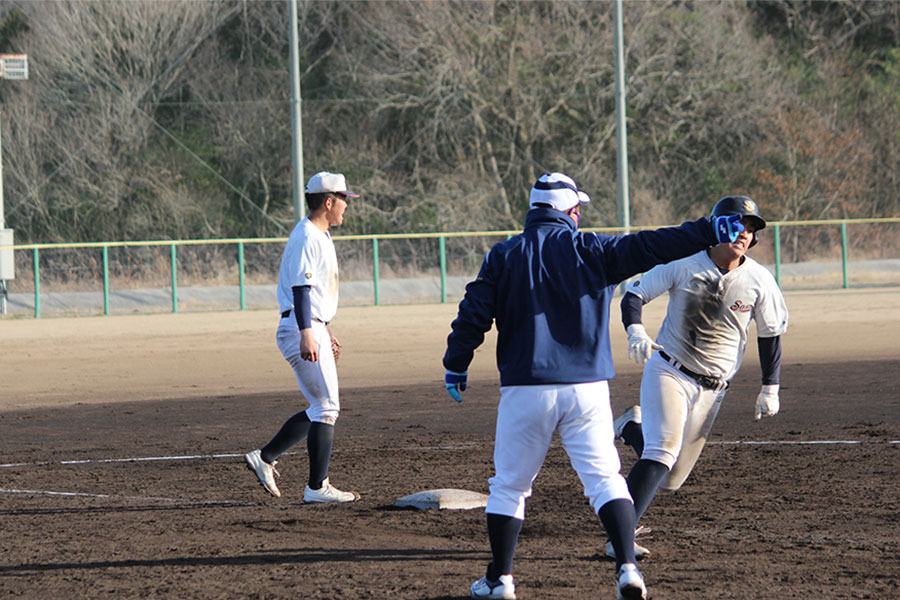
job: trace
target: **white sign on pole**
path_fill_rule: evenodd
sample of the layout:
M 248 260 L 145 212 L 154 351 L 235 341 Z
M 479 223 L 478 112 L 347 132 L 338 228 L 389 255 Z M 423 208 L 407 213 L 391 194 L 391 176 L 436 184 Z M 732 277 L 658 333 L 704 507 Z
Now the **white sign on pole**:
M 15 279 L 15 275 L 14 252 L 12 248 L 14 244 L 14 237 L 12 229 L 0 229 L 0 280 L 6 281 Z
M 14 252 L 12 248 L 13 242 L 13 229 L 5 229 L 3 202 L 2 155 L 2 147 L 0 147 L 0 314 L 7 314 L 7 292 L 6 281 L 14 279 Z M 28 56 L 24 54 L 0 54 L 0 78 L 14 80 L 28 80 Z
M 25 54 L 0 54 L 0 78 L 15 80 L 28 80 L 28 56 Z

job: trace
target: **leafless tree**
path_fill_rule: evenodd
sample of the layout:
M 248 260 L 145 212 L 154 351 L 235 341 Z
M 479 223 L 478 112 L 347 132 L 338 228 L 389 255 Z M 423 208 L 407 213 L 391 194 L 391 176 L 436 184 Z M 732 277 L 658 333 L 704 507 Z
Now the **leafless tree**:
M 176 185 L 155 168 L 151 137 L 155 125 L 152 115 L 158 102 L 180 84 L 184 69 L 199 47 L 239 8 L 237 4 L 182 1 L 158 2 L 143 0 L 129 2 L 91 1 L 17 2 L 30 27 L 23 51 L 29 53 L 31 79 L 9 96 L 9 119 L 17 124 L 12 133 L 15 147 L 25 149 L 20 159 L 11 163 L 7 179 L 12 190 L 10 212 L 33 227 L 34 234 L 48 240 L 80 240 L 102 232 L 124 237 L 179 234 L 178 221 L 186 218 L 198 208 L 176 202 L 159 207 L 160 191 Z
M 489 0 L 477 2 L 406 2 L 353 4 L 352 16 L 355 21 L 341 52 L 370 58 L 353 62 L 343 74 L 346 88 L 366 93 L 373 103 L 362 139 L 377 141 L 379 152 L 367 183 L 376 198 L 363 207 L 374 222 L 388 222 L 432 215 L 440 228 L 482 227 L 515 229 L 522 225 L 530 185 L 544 171 L 565 170 L 594 194 L 599 214 L 610 189 L 609 142 L 612 136 L 611 5 L 601 3 L 551 2 L 508 3 Z M 335 107 L 331 114 L 340 115 L 346 107 Z
M 32 78 L 26 82 L 3 81 L 1 90 L 8 219 L 29 239 L 46 241 L 281 235 L 292 224 L 287 3 L 244 0 L 0 1 L 0 18 L 18 9 L 29 28 L 0 41 L 16 45 L 2 50 L 29 53 Z M 616 224 L 615 137 L 612 4 L 607 2 L 474 0 L 467 2 L 402 0 L 318 2 L 301 0 L 299 20 L 305 174 L 325 169 L 342 171 L 364 194 L 347 216 L 344 233 L 519 229 L 524 221 L 529 187 L 543 171 L 569 172 L 594 199 L 582 224 L 600 226 Z M 868 206 L 870 214 L 897 211 L 896 186 L 900 157 L 895 138 L 900 58 L 877 40 L 898 40 L 900 3 L 835 2 L 625 2 L 626 83 L 632 222 L 641 226 L 703 215 L 718 196 L 730 192 L 759 193 L 772 215 L 833 215 L 854 206 Z M 848 185 L 836 186 L 836 155 L 850 152 Z M 768 185 L 801 174 L 794 188 Z M 878 197 L 863 201 L 866 187 Z

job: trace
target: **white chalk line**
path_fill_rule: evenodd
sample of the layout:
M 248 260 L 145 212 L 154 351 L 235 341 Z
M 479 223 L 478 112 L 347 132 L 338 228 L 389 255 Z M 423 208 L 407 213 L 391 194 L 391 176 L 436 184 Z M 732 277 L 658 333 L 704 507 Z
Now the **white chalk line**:
M 219 454 L 209 454 L 139 457 L 90 459 L 26 462 L 0 464 L 0 468 L 9 468 L 54 465 L 69 465 L 152 462 L 159 461 L 176 461 L 203 460 L 244 457 L 244 453 L 223 453 Z M 806 441 L 776 440 L 737 440 L 735 441 L 709 441 L 706 445 L 745 445 L 749 446 L 760 445 L 856 445 L 870 443 L 879 443 L 868 440 L 810 440 Z M 476 447 L 472 444 L 454 444 L 443 446 L 410 446 L 393 450 L 443 451 L 454 450 L 469 450 Z M 362 452 L 368 450 L 360 449 L 348 449 L 341 452 Z M 900 444 L 900 440 L 888 440 L 886 444 L 895 445 Z M 296 452 L 288 452 L 284 455 L 292 455 Z
M 200 505 L 219 505 L 248 506 L 246 502 L 214 500 L 193 500 L 181 498 L 103 494 L 44 490 L 14 489 L 0 488 L 0 494 L 14 494 L 74 497 L 151 502 L 161 502 Z M 204 460 L 243 457 L 244 453 L 223 453 L 219 454 L 163 456 L 119 458 L 67 460 L 61 461 L 47 461 L 0 464 L 0 468 L 26 467 L 34 466 L 126 463 L 134 463 L 164 461 Z M 739 440 L 735 441 L 711 441 L 710 445 L 752 446 L 767 445 L 856 445 L 873 442 L 857 440 L 820 440 L 798 441 L 772 440 L 746 441 Z M 404 450 L 451 450 L 470 449 L 459 445 L 449 446 L 407 447 Z M 889 440 L 887 444 L 894 445 L 900 444 L 900 440 Z
M 706 443 L 709 445 L 855 445 L 864 443 L 863 441 L 853 440 L 824 440 L 802 441 L 763 440 L 758 441 L 750 440 L 738 440 L 736 441 L 711 441 Z
M 737 441 L 714 441 L 708 442 L 708 445 L 855 445 L 871 443 L 878 443 L 870 440 L 866 441 L 860 440 L 822 440 L 800 441 L 770 440 L 765 440 L 755 441 L 751 440 L 745 441 L 739 440 Z M 900 444 L 900 440 L 888 440 L 886 444 Z
M 143 462 L 164 461 L 174 461 L 207 459 L 230 458 L 243 457 L 244 453 L 230 453 L 226 454 L 194 455 L 172 456 L 142 457 L 120 458 L 94 459 L 87 459 L 56 461 L 49 461 L 14 463 L 0 464 L 0 468 L 6 468 L 28 466 L 38 466 L 55 464 L 60 465 L 94 464 L 103 463 Z
M 153 502 L 161 502 L 196 505 L 239 506 L 251 506 L 244 502 L 221 500 L 194 500 L 190 499 L 147 496 L 137 496 L 57 491 L 45 490 L 11 489 L 0 488 L 0 494 L 14 494 L 37 495 L 64 497 L 80 497 L 102 499 Z M 244 457 L 244 453 L 228 453 L 222 454 L 144 457 L 95 459 L 87 459 L 56 461 L 44 461 L 29 463 L 10 463 L 0 465 L 0 467 L 21 467 L 55 465 L 103 464 L 116 463 L 132 463 L 162 461 L 175 461 L 230 458 Z
M 79 497 L 120 500 L 169 502 L 173 503 L 201 505 L 230 505 L 241 506 L 248 505 L 247 503 L 232 501 L 210 500 L 194 500 L 162 497 L 117 495 L 88 493 L 54 491 L 46 490 L 10 489 L 0 488 L 0 493 L 12 494 L 40 495 L 70 497 Z
M 33 466 L 60 465 L 96 464 L 113 463 L 133 463 L 163 461 L 175 461 L 202 460 L 243 457 L 245 453 L 223 453 L 222 454 L 188 455 L 139 457 L 67 460 L 57 461 L 43 461 L 0 464 L 0 468 L 26 467 Z M 437 451 L 458 450 L 465 450 L 474 448 L 476 444 L 452 444 L 440 446 L 411 446 L 394 450 L 433 450 Z M 346 449 L 334 453 L 345 452 L 363 452 L 368 450 L 358 449 Z M 296 454 L 296 452 L 285 452 L 285 456 Z

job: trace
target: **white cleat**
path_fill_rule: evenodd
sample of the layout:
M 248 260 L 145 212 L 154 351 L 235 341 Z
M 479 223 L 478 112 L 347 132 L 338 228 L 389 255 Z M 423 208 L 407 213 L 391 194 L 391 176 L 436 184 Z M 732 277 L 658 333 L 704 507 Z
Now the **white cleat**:
M 470 587 L 470 598 L 516 600 L 514 580 L 512 575 L 501 575 L 498 581 L 494 582 L 489 581 L 486 576 L 474 582 Z
M 640 560 L 649 557 L 651 553 L 649 549 L 639 544 L 635 540 L 634 547 L 635 559 Z M 616 556 L 612 543 L 608 541 L 605 548 L 605 556 L 615 560 Z M 635 531 L 635 538 L 639 535 L 648 534 L 651 532 L 650 528 L 643 526 L 639 526 Z
M 620 568 L 617 574 L 616 581 L 617 579 L 618 600 L 647 600 L 647 591 L 641 574 L 634 563 L 625 563 Z
M 642 560 L 651 554 L 648 548 L 642 546 L 635 542 L 634 545 L 634 552 L 636 560 Z M 616 555 L 611 542 L 607 542 L 605 552 L 606 557 L 613 559 L 616 559 Z
M 641 408 L 638 404 L 627 409 L 622 415 L 615 419 L 613 424 L 614 428 L 615 437 L 623 443 L 626 443 L 622 436 L 625 426 L 630 422 L 641 423 Z
M 275 468 L 277 461 L 270 464 L 264 461 L 261 457 L 261 451 L 257 449 L 245 455 L 244 457 L 247 468 L 254 471 L 260 483 L 268 492 L 277 497 L 282 495 L 275 482 L 275 476 L 281 476 Z
M 360 495 L 355 492 L 348 492 L 342 491 L 331 485 L 327 477 L 323 482 L 321 489 L 313 490 L 307 485 L 304 492 L 303 500 L 307 503 L 335 503 L 352 502 L 359 499 Z

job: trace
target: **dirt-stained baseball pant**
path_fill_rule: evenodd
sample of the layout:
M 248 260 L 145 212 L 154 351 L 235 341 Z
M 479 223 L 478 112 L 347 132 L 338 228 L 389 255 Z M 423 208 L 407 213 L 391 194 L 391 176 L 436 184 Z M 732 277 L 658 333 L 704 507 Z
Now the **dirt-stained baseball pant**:
M 606 380 L 592 383 L 510 386 L 501 387 L 496 428 L 494 455 L 495 475 L 489 479 L 490 491 L 486 512 L 524 519 L 526 499 L 532 494 L 532 485 L 543 463 L 554 433 L 558 430 L 563 447 L 584 487 L 584 492 L 595 511 L 613 499 L 631 499 L 625 480 L 620 473 L 619 455 L 615 446 L 608 386 Z
M 664 489 L 673 490 L 680 488 L 692 470 L 704 446 L 725 395 L 724 391 L 716 391 L 705 388 L 654 353 L 645 365 L 641 388 L 640 397 L 644 445 L 641 458 L 657 461 L 669 467 L 670 473 L 660 486 Z
M 319 359 L 315 362 L 306 361 L 300 357 L 300 334 L 295 317 L 291 314 L 281 319 L 276 334 L 277 345 L 282 354 L 292 367 L 301 391 L 310 405 L 306 412 L 309 420 L 333 425 L 338 417 L 340 409 L 337 372 L 333 354 L 331 348 L 331 337 L 325 324 L 318 321 L 311 321 L 315 339 L 319 346 Z

